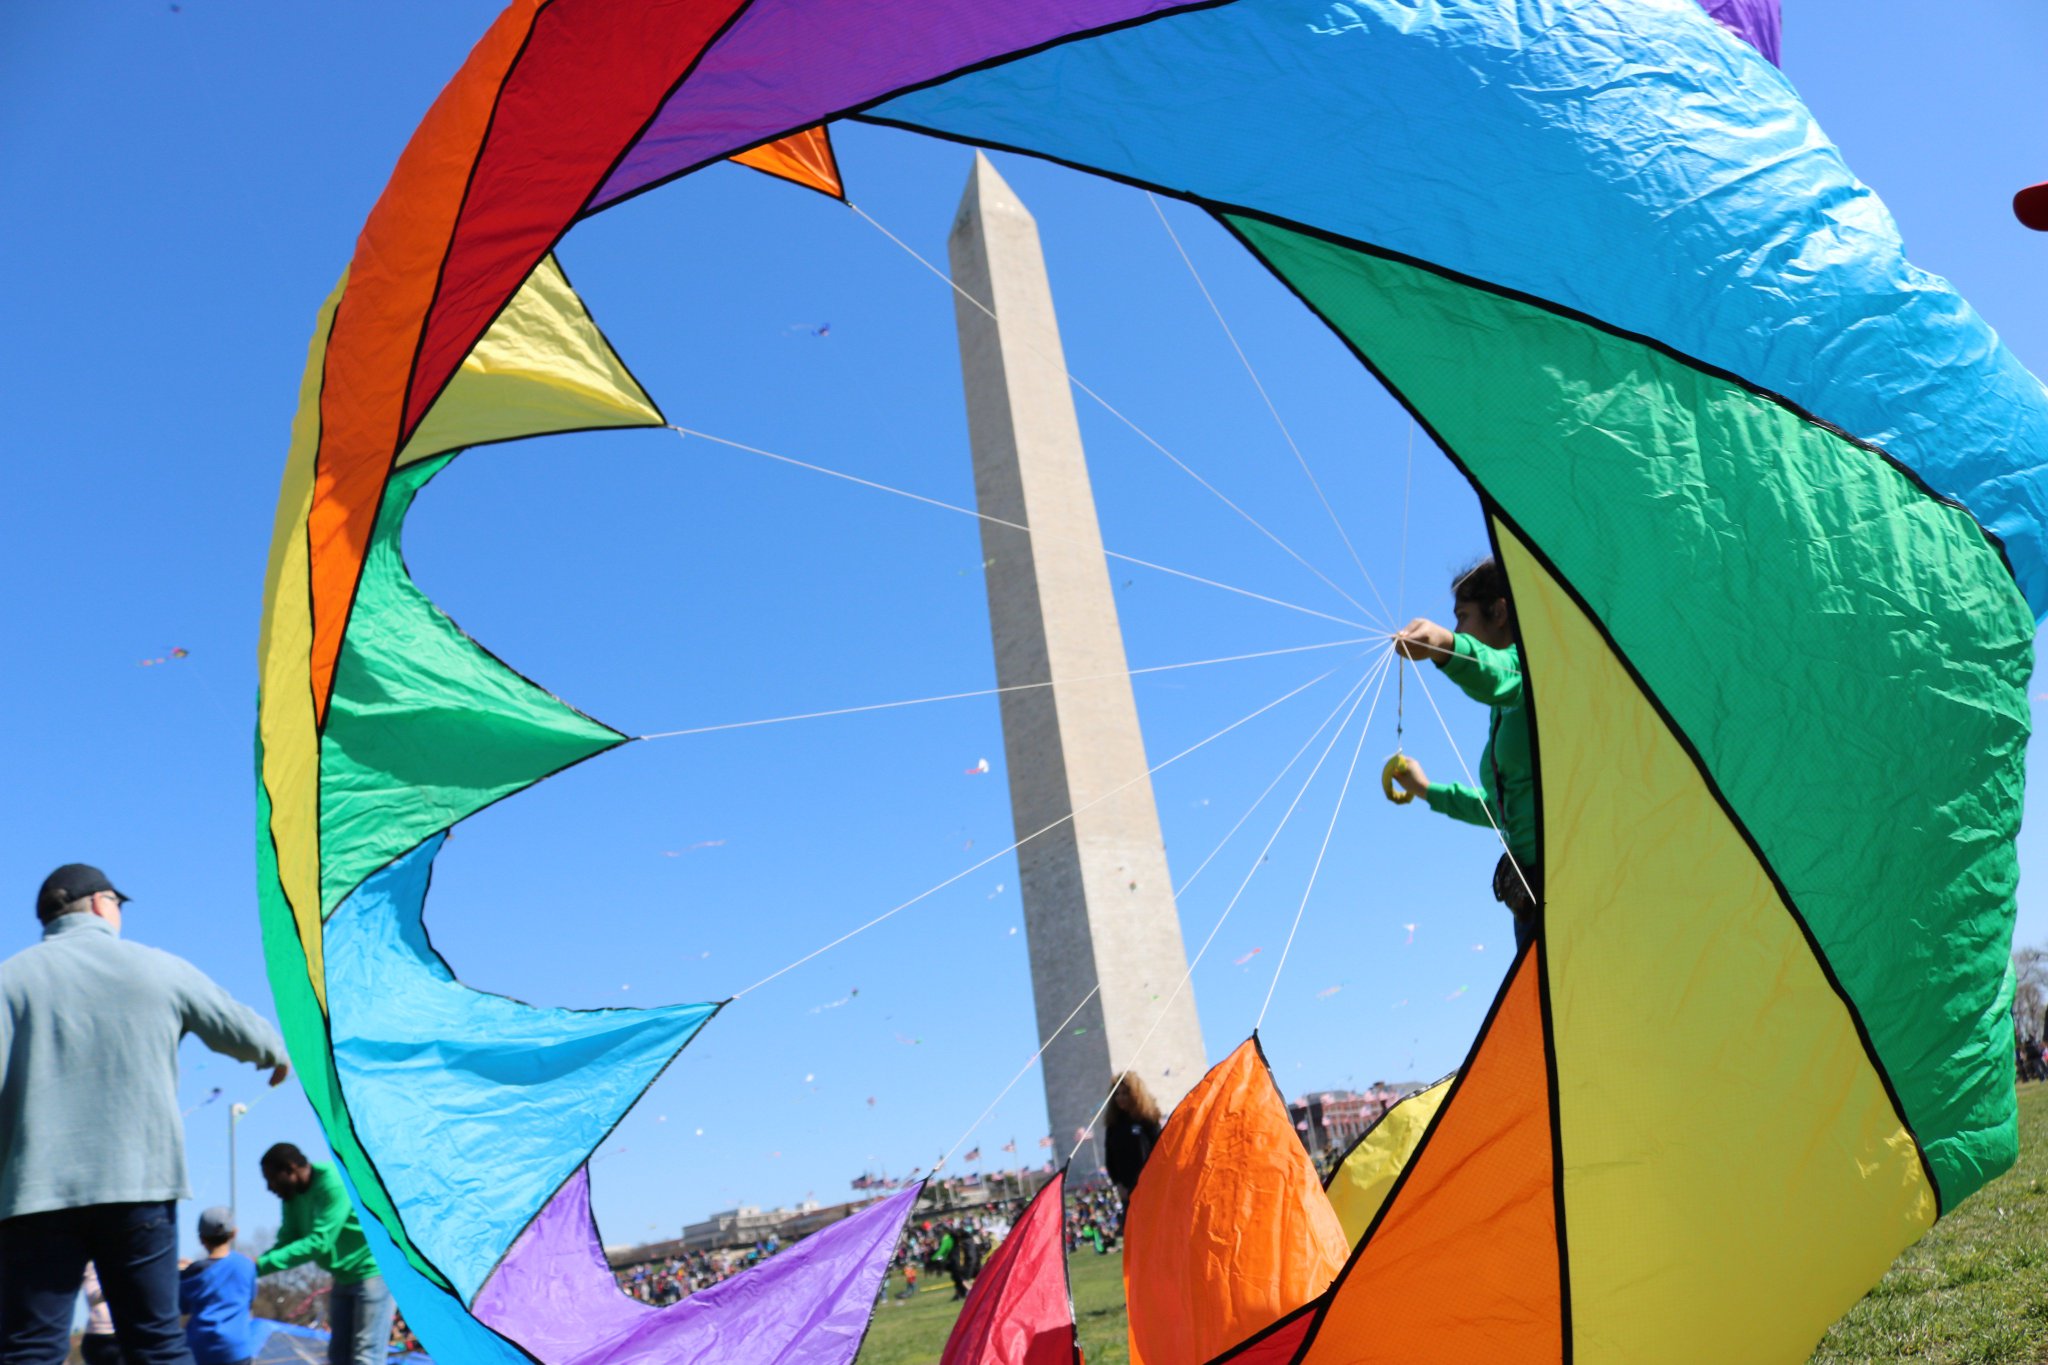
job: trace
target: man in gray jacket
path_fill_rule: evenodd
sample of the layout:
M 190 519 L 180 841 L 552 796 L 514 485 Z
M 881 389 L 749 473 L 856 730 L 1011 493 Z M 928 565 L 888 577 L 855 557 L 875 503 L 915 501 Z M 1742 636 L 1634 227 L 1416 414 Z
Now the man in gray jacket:
M 179 1041 L 190 1032 L 212 1050 L 271 1070 L 272 1086 L 290 1073 L 276 1029 L 181 958 L 120 939 L 123 897 L 97 868 L 69 863 L 46 878 L 36 900 L 43 940 L 0 964 L 0 1365 L 60 1365 L 67 1355 L 73 1308 L 87 1260 L 95 1263 L 127 1365 L 192 1365 L 179 1317 L 175 1201 L 189 1197 L 177 1097 Z

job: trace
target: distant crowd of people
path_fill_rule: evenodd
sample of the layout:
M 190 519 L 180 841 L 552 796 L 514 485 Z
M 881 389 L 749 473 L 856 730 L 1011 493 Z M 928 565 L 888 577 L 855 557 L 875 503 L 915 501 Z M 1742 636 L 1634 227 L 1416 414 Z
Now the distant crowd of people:
M 619 1288 L 630 1297 L 655 1307 L 666 1306 L 736 1275 L 775 1254 L 781 1247 L 781 1241 L 772 1235 L 747 1247 L 689 1251 L 662 1259 L 615 1268 L 614 1275 Z
M 2016 1036 L 2016 1065 L 2017 1079 L 2022 1082 L 2032 1082 L 2048 1080 L 2048 1042 L 2022 1033 Z

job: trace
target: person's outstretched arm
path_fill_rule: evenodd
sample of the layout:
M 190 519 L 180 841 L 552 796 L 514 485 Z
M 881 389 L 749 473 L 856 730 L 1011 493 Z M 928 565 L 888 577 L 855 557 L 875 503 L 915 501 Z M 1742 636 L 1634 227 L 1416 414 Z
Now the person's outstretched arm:
M 1483 792 L 1459 782 L 1433 782 L 1421 794 L 1424 802 L 1431 810 L 1462 822 L 1491 829 L 1496 823 L 1496 817 L 1491 816 Z
M 1462 822 L 1482 827 L 1497 828 L 1497 817 L 1491 814 L 1485 792 L 1464 783 L 1431 781 L 1418 760 L 1404 755 L 1393 775 L 1394 781 L 1411 794 L 1420 797 L 1431 810 Z
M 1494 708 L 1514 706 L 1521 702 L 1523 680 L 1519 651 L 1513 648 L 1495 649 L 1463 633 L 1455 635 L 1452 653 L 1439 662 L 1444 674 L 1472 700 Z
M 267 1275 L 308 1263 L 330 1258 L 352 1213 L 352 1207 L 337 1177 L 326 1180 L 315 1179 L 297 1199 L 311 1200 L 311 1226 L 305 1235 L 277 1244 L 256 1259 L 257 1275 Z
M 285 1046 L 276 1029 L 253 1010 L 232 997 L 197 968 L 179 958 L 163 954 L 179 983 L 184 1031 L 198 1037 L 209 1050 L 272 1070 L 271 1085 L 281 1084 L 290 1071 Z

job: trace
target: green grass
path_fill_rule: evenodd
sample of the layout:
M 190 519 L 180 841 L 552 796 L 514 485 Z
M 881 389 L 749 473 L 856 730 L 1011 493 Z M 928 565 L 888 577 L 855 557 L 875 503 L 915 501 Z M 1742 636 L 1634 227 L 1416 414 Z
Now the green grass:
M 1924 1362 L 1928 1365 L 2037 1365 L 2048 1360 L 2048 1084 L 2020 1089 L 2021 1151 L 2017 1165 L 1941 1220 L 1924 1239 L 1901 1255 L 1878 1285 L 1824 1337 L 1812 1365 L 1889 1365 L 1893 1362 Z M 895 1299 L 902 1280 L 892 1275 L 887 1306 L 878 1311 L 857 1365 L 929 1365 L 937 1361 L 957 1312 L 949 1279 L 928 1276 L 913 1301 Z M 1069 1259 L 1080 1340 L 1088 1365 L 1128 1365 L 1120 1254 L 1101 1256 L 1085 1250 Z
M 942 1274 L 922 1276 L 919 1293 L 909 1301 L 894 1297 L 902 1288 L 901 1275 L 891 1274 L 886 1305 L 878 1309 L 856 1365 L 930 1365 L 938 1360 L 957 1313 L 950 1280 Z M 1079 1341 L 1088 1365 L 1127 1365 L 1126 1317 L 1124 1308 L 1121 1252 L 1102 1257 L 1087 1249 L 1069 1258 L 1069 1275 L 1075 1306 Z
M 1903 1253 L 1876 1287 L 1827 1334 L 1813 1359 L 1816 1365 L 1857 1365 L 1906 1361 L 1943 1365 L 2034 1365 L 2048 1358 L 2048 1085 L 2033 1084 L 2020 1087 L 2020 1155 L 2016 1166 L 1943 1218 L 1920 1242 Z

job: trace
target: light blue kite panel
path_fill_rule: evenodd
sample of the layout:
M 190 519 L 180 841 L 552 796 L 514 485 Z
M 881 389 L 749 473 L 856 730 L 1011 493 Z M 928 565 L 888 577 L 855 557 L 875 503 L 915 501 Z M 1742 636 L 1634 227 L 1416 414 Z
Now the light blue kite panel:
M 1237 0 L 1044 51 L 874 106 L 871 116 L 980 143 L 1031 151 L 1227 206 L 1239 206 L 1403 254 L 1569 307 L 1740 376 L 1891 454 L 2001 537 L 2036 617 L 2048 615 L 2048 395 L 1947 283 L 1908 264 L 1889 211 L 1853 177 L 1778 69 L 1689 0 Z
M 342 1162 L 334 1165 L 356 1206 L 370 1249 L 398 1304 L 407 1326 L 424 1342 L 432 1343 L 436 1365 L 535 1365 L 531 1357 L 471 1316 L 455 1298 L 417 1272 L 374 1217 L 367 1212 Z
M 351 1122 L 417 1248 L 447 1277 L 467 1304 L 513 1240 L 719 1006 L 714 1004 L 581 1011 L 538 1007 L 464 987 L 430 945 L 421 918 L 432 862 L 446 835 L 437 835 L 363 883 L 326 922 L 325 964 L 334 1058 Z

